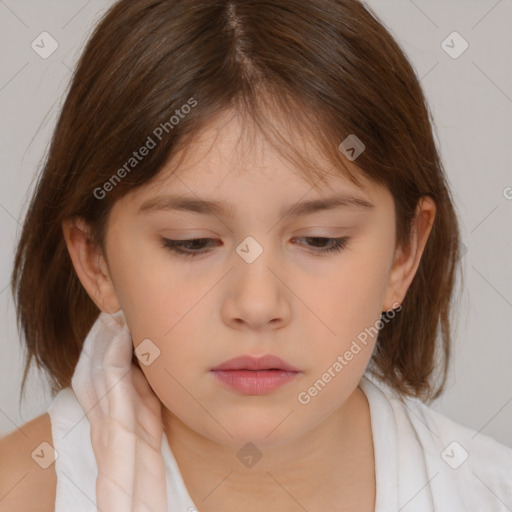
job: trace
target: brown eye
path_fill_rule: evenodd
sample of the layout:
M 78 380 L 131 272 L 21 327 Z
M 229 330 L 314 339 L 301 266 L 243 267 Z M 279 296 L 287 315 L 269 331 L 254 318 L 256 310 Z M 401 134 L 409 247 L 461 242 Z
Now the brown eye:
M 297 240 L 304 240 L 308 241 L 308 246 L 315 248 L 315 252 L 332 252 L 336 251 L 339 252 L 347 247 L 349 238 L 347 237 L 336 238 L 316 237 L 301 237 Z M 309 242 L 314 241 L 311 243 Z
M 208 246 L 207 242 L 213 241 L 213 239 L 207 238 L 200 238 L 184 240 L 175 240 L 164 238 L 162 238 L 162 245 L 166 248 L 178 254 L 186 256 L 193 256 L 191 257 L 209 252 L 203 249 Z

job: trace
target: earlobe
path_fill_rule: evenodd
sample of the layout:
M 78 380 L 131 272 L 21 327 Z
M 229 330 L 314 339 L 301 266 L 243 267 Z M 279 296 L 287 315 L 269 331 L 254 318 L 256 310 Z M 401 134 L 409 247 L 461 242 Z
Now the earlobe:
M 113 313 L 119 310 L 120 306 L 116 296 L 114 287 L 102 249 L 97 244 L 93 243 L 90 233 L 90 229 L 83 220 L 74 218 L 64 221 L 62 225 L 63 234 L 66 244 L 73 266 L 78 277 L 88 294 L 100 310 L 109 313 Z
M 427 242 L 433 226 L 436 212 L 436 208 L 435 203 L 431 197 L 424 196 L 419 201 L 411 230 L 410 244 L 406 247 L 398 247 L 396 250 L 394 263 L 391 272 L 385 298 L 382 309 L 383 311 L 395 308 L 398 304 L 402 304 L 408 289 L 416 273 Z

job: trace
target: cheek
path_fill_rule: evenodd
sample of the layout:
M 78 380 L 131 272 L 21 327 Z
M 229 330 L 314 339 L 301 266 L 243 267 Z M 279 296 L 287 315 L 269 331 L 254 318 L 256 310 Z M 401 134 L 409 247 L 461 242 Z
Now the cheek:
M 317 281 L 308 283 L 304 288 L 308 292 L 303 294 L 315 315 L 316 329 L 322 342 L 323 347 L 329 347 L 321 353 L 330 358 L 341 350 L 346 350 L 354 339 L 366 339 L 370 344 L 374 335 L 376 322 L 380 319 L 382 304 L 388 281 L 388 264 L 389 256 L 378 252 L 369 250 L 364 250 L 344 253 L 326 274 L 326 278 L 321 282 Z
M 183 271 L 181 266 L 174 264 L 170 256 L 164 248 L 158 246 L 158 241 L 141 241 L 136 238 L 136 234 L 132 232 L 131 236 L 111 242 L 117 246 L 112 258 L 113 279 L 118 300 L 126 316 L 134 341 L 150 338 L 160 339 L 171 333 L 175 325 L 192 310 L 203 287 L 200 283 L 194 283 Z
M 163 401 L 165 396 L 179 396 L 184 392 L 179 384 L 197 377 L 200 370 L 208 364 L 201 344 L 209 345 L 203 329 L 212 313 L 207 311 L 207 301 L 201 301 L 211 287 L 211 279 L 193 282 L 168 261 L 161 261 L 162 255 L 154 256 L 155 251 L 145 252 L 134 247 L 132 251 L 119 251 L 112 259 L 116 273 L 114 281 L 119 302 L 124 312 L 137 354 L 150 354 L 140 359 L 141 368 L 157 396 Z
M 132 323 L 131 331 L 136 352 L 141 360 L 141 354 L 149 353 L 149 364 L 144 365 L 142 360 L 140 366 L 149 384 L 165 407 L 178 413 L 183 410 L 190 412 L 194 410 L 197 404 L 192 397 L 201 397 L 202 392 L 209 387 L 207 381 L 210 361 L 206 349 L 210 344 L 204 332 L 200 332 L 200 326 L 204 326 L 206 320 L 198 320 L 199 310 L 195 315 L 191 312 L 187 315 L 186 307 L 178 302 L 163 309 L 151 308 L 141 304 L 137 315 L 142 315 L 146 312 L 146 317 L 138 316 L 138 323 Z

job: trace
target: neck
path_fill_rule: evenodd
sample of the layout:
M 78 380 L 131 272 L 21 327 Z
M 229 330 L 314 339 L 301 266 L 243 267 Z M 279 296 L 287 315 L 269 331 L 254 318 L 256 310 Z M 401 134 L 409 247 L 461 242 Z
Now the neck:
M 238 457 L 239 448 L 219 443 L 191 429 L 167 409 L 163 407 L 163 422 L 166 436 L 192 500 L 202 511 L 230 509 L 240 509 L 239 503 L 244 503 L 243 509 L 248 512 L 252 510 L 308 511 L 321 510 L 319 502 L 337 510 L 347 510 L 356 502 L 361 510 L 373 510 L 375 499 L 375 480 L 373 446 L 368 402 L 364 393 L 358 386 L 342 406 L 305 434 L 287 443 L 262 449 L 249 447 Z M 252 458 L 262 455 L 260 459 L 252 465 Z M 362 493 L 365 508 L 361 507 Z

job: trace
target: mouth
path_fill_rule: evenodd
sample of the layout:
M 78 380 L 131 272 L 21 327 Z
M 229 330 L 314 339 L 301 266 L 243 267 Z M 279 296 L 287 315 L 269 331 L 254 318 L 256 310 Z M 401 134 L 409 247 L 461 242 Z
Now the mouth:
M 246 395 L 264 395 L 282 386 L 295 378 L 302 373 L 299 369 L 277 357 L 272 355 L 266 355 L 262 357 L 248 356 L 241 356 L 230 360 L 210 370 L 216 379 L 229 388 L 239 393 Z
M 294 372 L 300 372 L 300 370 L 276 356 L 269 354 L 261 356 L 244 355 L 228 360 L 212 369 L 212 371 L 223 370 L 274 370 Z

